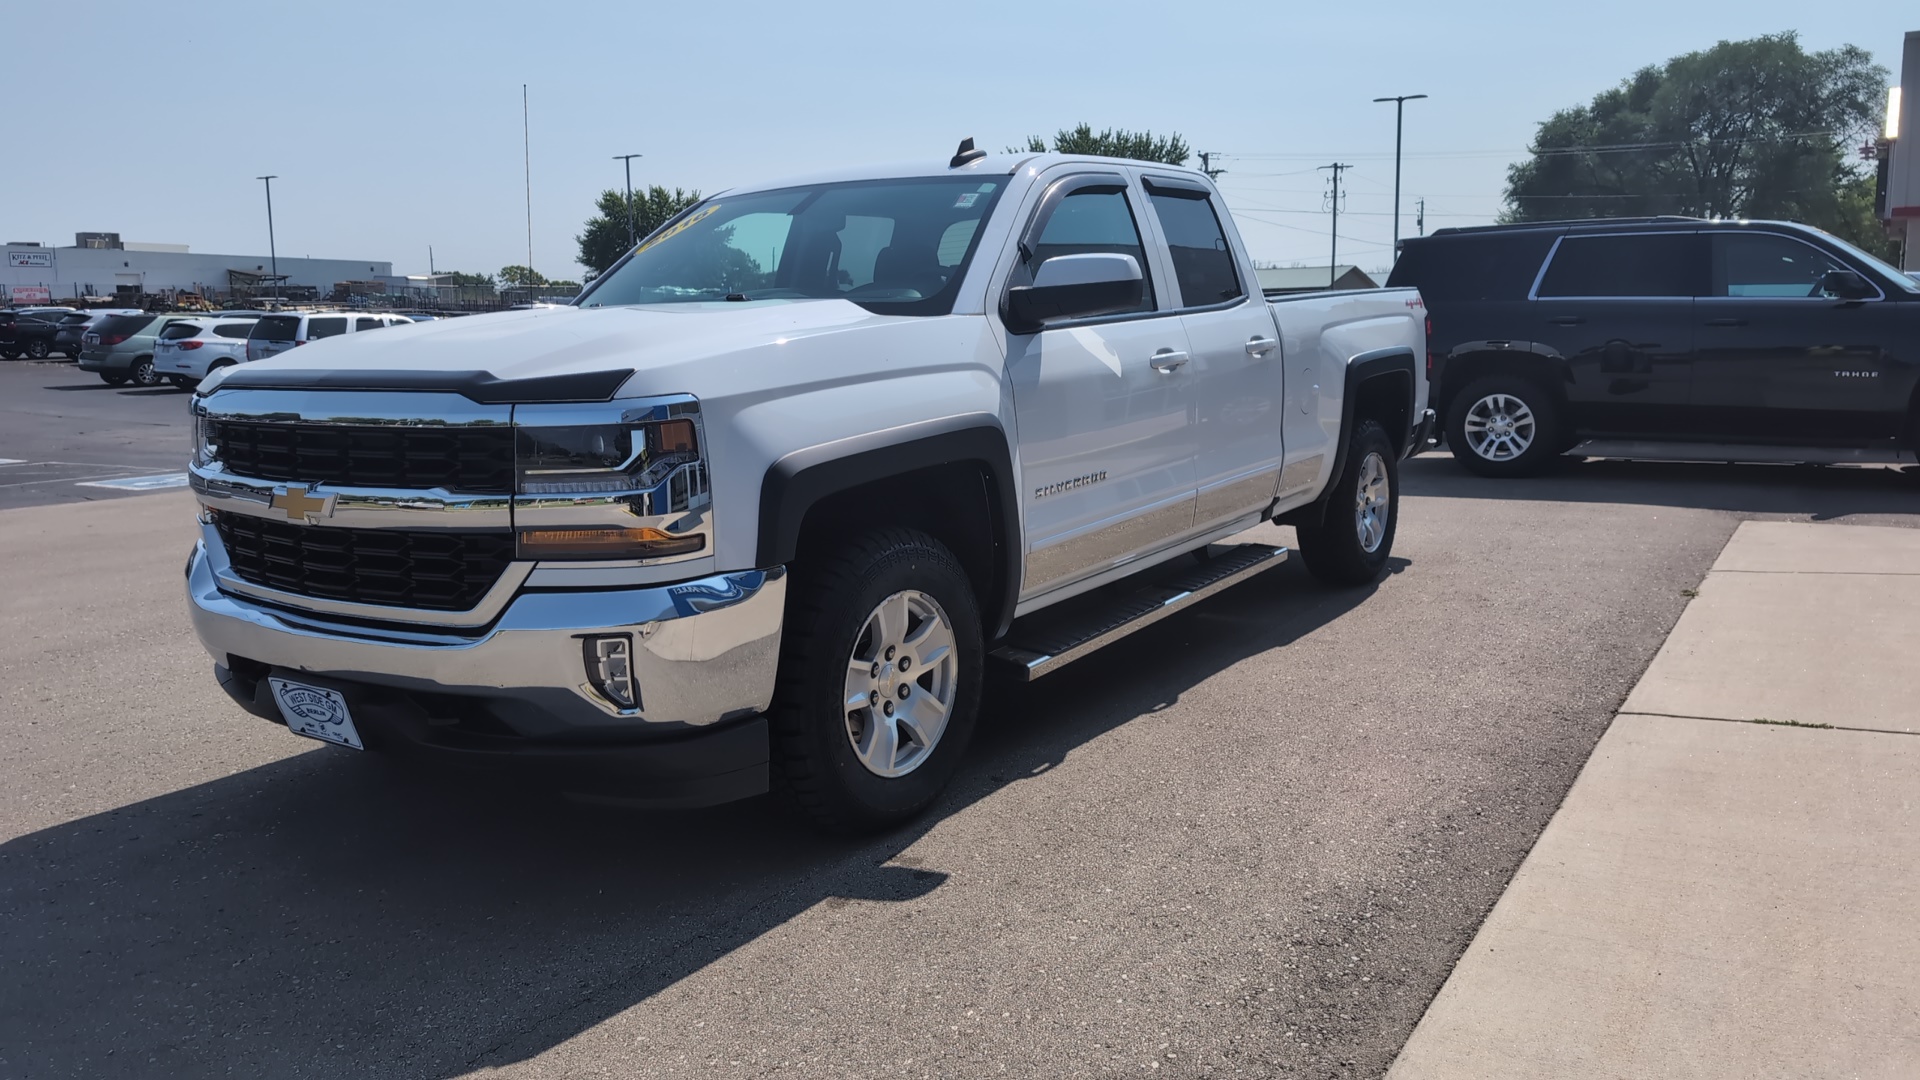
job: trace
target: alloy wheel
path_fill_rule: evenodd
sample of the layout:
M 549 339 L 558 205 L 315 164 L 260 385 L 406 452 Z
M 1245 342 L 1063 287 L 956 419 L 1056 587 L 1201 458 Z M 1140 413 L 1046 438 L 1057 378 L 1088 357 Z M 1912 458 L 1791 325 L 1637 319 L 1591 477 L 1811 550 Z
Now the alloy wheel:
M 947 613 L 933 597 L 915 589 L 886 596 L 868 616 L 854 644 L 846 670 L 844 703 L 847 736 L 857 758 L 873 774 L 888 778 L 908 775 L 928 759 L 945 731 L 954 703 L 959 673 L 954 634 Z
M 1464 430 L 1470 449 L 1478 456 L 1489 461 L 1503 462 L 1517 459 L 1532 446 L 1538 430 L 1537 422 L 1531 408 L 1520 398 L 1505 393 L 1494 393 L 1481 398 L 1470 407 L 1465 417 Z
M 1370 452 L 1362 463 L 1356 492 L 1355 526 L 1360 546 L 1368 555 L 1378 550 L 1385 537 L 1387 530 L 1391 491 L 1386 463 L 1378 452 Z

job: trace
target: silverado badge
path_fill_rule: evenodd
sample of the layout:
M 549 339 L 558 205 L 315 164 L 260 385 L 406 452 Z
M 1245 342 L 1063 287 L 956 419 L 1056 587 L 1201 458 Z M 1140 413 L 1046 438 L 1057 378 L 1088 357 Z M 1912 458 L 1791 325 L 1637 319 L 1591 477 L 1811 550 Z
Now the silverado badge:
M 289 486 L 282 492 L 276 492 L 271 499 L 270 505 L 272 509 L 284 512 L 289 521 L 311 524 L 318 519 L 330 517 L 334 511 L 337 495 L 330 493 L 318 496 L 311 495 L 309 487 Z

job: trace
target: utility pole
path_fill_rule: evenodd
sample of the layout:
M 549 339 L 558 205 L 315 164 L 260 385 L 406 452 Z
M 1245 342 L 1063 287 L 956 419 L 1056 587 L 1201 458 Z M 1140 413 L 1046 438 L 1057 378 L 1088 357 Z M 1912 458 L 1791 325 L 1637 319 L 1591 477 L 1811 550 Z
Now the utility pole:
M 1401 167 L 1404 103 L 1410 100 L 1426 99 L 1427 95 L 1422 94 L 1375 98 L 1374 103 L 1393 101 L 1396 105 L 1396 137 L 1393 227 L 1393 255 L 1396 260 L 1399 253 L 1399 217 L 1401 206 Z
M 1342 192 L 1340 186 L 1340 172 L 1353 167 L 1349 164 L 1336 162 L 1326 166 L 1321 166 L 1318 170 L 1330 170 L 1331 174 L 1329 204 L 1332 212 L 1332 245 L 1329 270 L 1329 287 L 1332 288 L 1337 282 L 1338 214 Z
M 275 298 L 279 296 L 280 286 L 277 270 L 277 247 L 274 236 L 274 230 L 271 200 L 271 181 L 278 175 L 269 175 L 256 178 L 263 180 L 265 185 L 267 213 L 269 225 L 271 271 L 274 280 Z
M 1416 223 L 1418 231 L 1418 235 L 1424 236 L 1424 209 L 1425 201 L 1423 197 L 1422 199 L 1417 200 L 1417 214 Z
M 1223 168 L 1211 168 L 1211 158 L 1221 156 L 1218 152 L 1199 152 L 1197 156 L 1201 159 L 1201 171 L 1211 179 L 1216 179 L 1227 171 Z
M 533 266 L 533 249 L 531 217 L 530 168 L 530 124 L 527 93 L 527 85 L 523 83 L 523 146 L 526 192 L 528 263 L 528 287 L 532 286 Z
M 630 160 L 644 155 L 637 154 L 615 155 L 613 159 L 624 161 L 626 168 L 626 205 L 629 228 L 629 250 L 637 244 L 637 231 L 635 211 L 632 199 L 631 170 Z

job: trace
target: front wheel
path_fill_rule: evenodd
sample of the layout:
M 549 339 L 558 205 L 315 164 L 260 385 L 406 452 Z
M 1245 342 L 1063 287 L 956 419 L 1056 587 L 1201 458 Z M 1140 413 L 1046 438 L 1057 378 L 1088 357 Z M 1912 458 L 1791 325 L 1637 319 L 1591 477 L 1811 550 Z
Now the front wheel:
M 1384 427 L 1375 420 L 1361 420 L 1354 427 L 1341 473 L 1332 482 L 1334 487 L 1320 523 L 1296 527 L 1299 550 L 1309 572 L 1325 583 L 1353 587 L 1376 581 L 1385 570 L 1397 528 L 1398 482 L 1398 455 Z
M 837 832 L 868 832 L 901 823 L 928 807 L 952 779 L 973 733 L 981 683 L 984 648 L 977 605 L 967 574 L 949 550 L 924 532 L 889 528 L 850 543 L 809 571 L 790 598 L 776 699 L 771 714 L 774 766 L 783 786 L 820 827 Z
M 1472 382 L 1454 397 L 1447 418 L 1447 442 L 1454 457 L 1469 470 L 1485 477 L 1507 477 L 1533 475 L 1543 471 L 1568 447 L 1557 401 L 1540 383 L 1521 377 L 1494 374 Z

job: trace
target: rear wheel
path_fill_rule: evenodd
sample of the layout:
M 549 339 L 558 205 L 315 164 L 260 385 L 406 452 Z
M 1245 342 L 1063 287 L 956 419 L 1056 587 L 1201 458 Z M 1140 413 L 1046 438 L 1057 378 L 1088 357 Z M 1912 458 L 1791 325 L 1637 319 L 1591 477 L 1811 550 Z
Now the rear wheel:
M 1385 570 L 1397 528 L 1398 457 L 1384 427 L 1374 420 L 1361 420 L 1352 433 L 1341 474 L 1337 477 L 1321 522 L 1296 528 L 1300 553 L 1310 573 L 1325 583 L 1344 586 L 1364 585 L 1376 581 Z
M 136 385 L 146 387 L 155 386 L 159 383 L 161 376 L 155 369 L 151 357 L 139 357 L 134 362 L 128 373 L 128 378 Z
M 128 377 L 125 373 L 109 372 L 100 372 L 100 377 L 102 381 L 111 386 L 116 386 L 123 385 L 128 381 Z
M 1495 375 L 1475 380 L 1454 397 L 1447 420 L 1447 440 L 1450 451 L 1463 466 L 1483 476 L 1504 477 L 1530 475 L 1543 471 L 1565 448 L 1566 434 L 1556 400 L 1541 384 L 1521 376 Z
M 889 528 L 849 544 L 814 570 L 790 598 L 776 700 L 771 712 L 774 764 L 784 787 L 820 827 L 839 832 L 869 831 L 895 825 L 925 810 L 952 779 L 974 730 L 984 653 L 977 605 L 967 576 L 950 551 L 924 532 Z
M 28 357 L 34 359 L 45 359 L 51 351 L 49 344 L 42 340 L 35 340 L 27 343 L 25 351 Z

